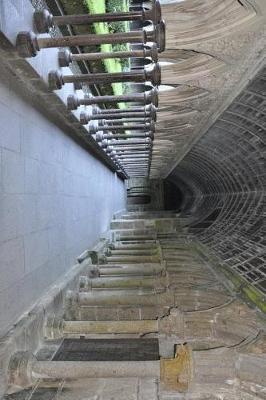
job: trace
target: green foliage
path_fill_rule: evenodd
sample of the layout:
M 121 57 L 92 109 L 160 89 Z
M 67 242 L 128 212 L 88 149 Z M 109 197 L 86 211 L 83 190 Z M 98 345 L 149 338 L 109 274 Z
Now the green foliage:
M 127 0 L 106 0 L 106 11 L 109 12 L 120 12 L 118 11 L 127 12 L 129 9 L 129 5 Z M 129 30 L 129 23 L 127 22 L 114 22 L 109 24 L 109 32 L 115 33 L 118 32 L 125 32 Z M 128 46 L 126 45 L 122 45 L 124 48 Z
M 92 13 L 101 13 L 119 11 L 128 11 L 129 7 L 129 0 L 60 0 L 61 3 L 66 14 L 83 14 L 87 12 Z M 95 33 L 100 34 L 118 32 L 124 32 L 129 30 L 129 24 L 126 22 L 118 22 L 114 23 L 99 23 L 91 25 L 73 25 L 73 30 L 75 34 L 82 34 Z M 90 62 L 90 67 L 92 72 L 120 72 L 125 70 L 129 67 L 129 63 L 128 59 L 107 59 L 102 61 L 101 60 Z M 120 44 L 110 45 L 106 44 L 101 46 L 87 46 L 83 48 L 84 52 L 105 52 L 124 51 L 128 50 L 128 44 Z M 116 83 L 112 85 L 111 84 L 101 85 L 101 93 L 107 95 L 114 94 L 119 95 L 125 93 L 127 90 L 128 84 L 124 83 Z M 120 108 L 126 105 L 120 104 Z
M 129 9 L 129 4 L 128 0 L 106 0 L 106 8 L 107 12 L 122 11 L 127 12 Z
M 84 0 L 84 4 L 86 5 L 88 9 L 91 14 L 98 13 L 102 13 L 114 11 L 128 11 L 128 2 L 125 0 L 121 1 L 115 0 L 96 0 Z M 100 34 L 112 33 L 117 32 L 124 32 L 128 30 L 128 23 L 124 22 L 117 22 L 115 23 L 95 23 L 94 26 L 95 33 Z M 103 61 L 104 69 L 108 72 L 120 72 L 124 70 L 128 67 L 128 60 L 114 59 L 107 59 Z M 127 44 L 119 44 L 113 46 L 109 44 L 104 44 L 100 46 L 100 52 L 106 52 L 121 51 L 129 49 Z M 116 83 L 112 85 L 114 94 L 119 95 L 124 93 L 124 87 L 122 83 Z

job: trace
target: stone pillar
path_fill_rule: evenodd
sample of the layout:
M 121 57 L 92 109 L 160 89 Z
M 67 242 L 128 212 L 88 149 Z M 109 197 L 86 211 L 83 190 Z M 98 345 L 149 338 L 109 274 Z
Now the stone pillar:
M 117 265 L 98 265 L 98 268 L 100 276 L 122 276 L 126 275 L 131 276 L 149 276 L 165 274 L 165 265 L 157 263 L 149 264 L 150 263 L 144 264 L 123 264 Z
M 54 317 L 47 318 L 44 335 L 47 340 L 60 339 L 66 336 L 79 337 L 82 335 L 97 334 L 136 334 L 140 335 L 151 333 L 158 333 L 161 335 L 172 335 L 183 336 L 179 333 L 184 331 L 183 330 L 184 325 L 183 314 L 176 309 L 171 309 L 169 315 L 164 316 L 161 318 L 153 320 L 107 321 L 67 321 Z
M 152 121 L 156 121 L 156 110 L 157 109 L 153 108 L 146 111 L 144 108 L 142 112 L 131 111 L 130 109 L 128 110 L 105 110 L 105 112 L 99 112 L 92 115 L 89 115 L 87 119 L 88 122 L 94 120 L 102 120 L 100 119 L 108 120 L 113 119 L 113 120 L 117 119 L 119 120 L 123 118 L 138 119 L 143 119 L 141 120 L 148 118 L 154 120 Z
M 133 139 L 140 138 L 149 138 L 153 140 L 154 140 L 154 134 L 151 132 L 147 132 L 143 131 L 145 132 L 134 132 L 130 134 L 128 133 L 122 133 L 118 134 L 114 133 L 109 133 L 105 134 L 101 132 L 97 132 L 95 136 L 96 141 L 99 142 L 103 141 L 103 140 L 122 139 L 126 139 L 135 138 Z
M 138 152 L 149 151 L 151 150 L 151 146 L 149 143 L 147 146 L 147 144 L 131 145 L 127 144 L 129 145 L 120 146 L 122 145 L 118 146 L 111 145 L 106 147 L 106 150 L 107 154 L 108 154 L 115 150 L 115 149 L 119 151 L 126 152 L 133 154 L 136 152 Z M 136 240 L 138 239 L 137 237 Z
M 165 26 L 163 21 L 159 22 L 153 29 L 149 30 L 132 31 L 123 33 L 103 34 L 93 34 L 69 36 L 65 36 L 58 38 L 37 38 L 34 32 L 19 32 L 16 41 L 16 47 L 18 52 L 21 57 L 31 57 L 36 56 L 38 52 L 43 48 L 50 48 L 80 46 L 92 46 L 106 44 L 129 43 L 143 43 L 152 42 L 156 43 L 160 52 L 163 52 L 165 48 Z
M 142 21 L 140 22 L 150 21 L 157 25 L 161 20 L 161 11 L 160 2 L 157 0 L 152 3 L 152 7 L 148 9 L 143 8 L 137 11 L 121 12 L 114 12 L 98 14 L 70 15 L 53 16 L 50 12 L 46 9 L 39 11 L 34 11 L 34 23 L 39 33 L 49 32 L 49 29 L 55 26 L 70 25 L 83 25 L 92 24 L 100 22 L 108 22 L 106 23 L 121 21 Z
M 115 96 L 113 95 L 107 96 L 87 97 L 89 98 L 80 99 L 74 95 L 69 95 L 67 99 L 67 103 L 68 109 L 77 109 L 81 105 L 89 105 L 115 103 L 121 103 L 119 102 L 128 103 L 132 102 L 135 103 L 152 104 L 156 107 L 158 107 L 158 89 L 155 88 L 149 91 L 141 93 L 135 93 L 127 95 L 123 95 Z
M 156 243 L 142 243 L 128 244 L 124 244 L 120 242 L 114 242 L 110 244 L 109 247 L 112 250 L 129 250 L 127 251 L 136 250 L 146 250 L 144 249 L 151 250 L 155 250 L 159 249 L 158 244 Z
M 75 307 L 84 306 L 120 306 L 118 305 L 127 306 L 162 306 L 164 305 L 169 307 L 174 306 L 174 297 L 172 293 L 168 292 L 160 293 L 150 290 L 137 289 L 137 290 L 131 289 L 133 290 L 119 290 L 105 291 L 107 290 L 88 292 L 81 292 L 77 293 L 70 291 L 67 292 L 66 301 L 66 306 L 71 308 Z
M 103 140 L 100 145 L 101 145 L 102 148 L 107 148 L 110 146 L 111 146 L 117 149 L 121 148 L 126 148 L 132 146 L 137 146 L 138 149 L 142 148 L 144 146 L 152 147 L 152 139 L 148 138 L 143 138 L 145 139 L 140 138 L 132 139 L 128 138 L 130 139 L 112 140 Z
M 104 131 L 110 132 L 114 131 L 116 132 L 135 131 L 139 131 L 154 132 L 155 130 L 155 123 L 152 121 L 144 123 L 137 123 L 124 125 L 124 124 L 119 123 L 119 121 L 113 121 L 116 124 L 111 124 L 112 121 L 106 121 L 104 120 L 100 123 L 102 124 L 97 124 L 97 122 L 93 121 L 89 123 L 88 127 L 90 135 L 91 134 L 95 134 L 98 132 L 106 132 Z M 83 111 L 80 115 L 80 122 L 85 126 L 88 122 L 88 115 L 84 112 Z M 112 142 L 109 144 L 112 145 Z M 127 122 L 126 119 L 125 122 Z
M 191 352 L 187 346 L 178 346 L 176 355 L 174 359 L 164 359 L 153 361 L 55 361 L 39 361 L 29 352 L 21 351 L 16 353 L 11 357 L 8 370 L 8 380 L 9 386 L 13 385 L 17 388 L 26 388 L 30 386 L 34 386 L 40 379 L 65 380 L 74 380 L 94 378 L 115 378 L 128 377 L 145 378 L 149 377 L 160 379 L 161 383 L 165 389 L 169 390 L 182 391 L 186 390 L 191 379 L 190 373 L 191 367 Z
M 139 159 L 149 159 L 151 158 L 150 153 L 149 151 L 136 153 L 126 152 L 121 152 L 117 151 L 117 153 L 114 157 L 122 161 L 125 160 L 129 160 L 133 161 Z
M 150 240 L 156 240 L 157 238 L 157 233 L 155 232 L 143 232 L 143 234 L 139 234 L 131 235 L 127 233 L 123 233 L 123 231 L 119 231 L 121 232 L 116 232 L 116 240 L 119 241 L 128 241 L 132 242 L 133 241 L 137 241 L 146 242 Z
M 150 104 L 143 107 L 137 106 L 139 107 L 134 106 L 127 109 L 122 109 L 118 108 L 112 109 L 97 109 L 95 110 L 95 114 L 100 115 L 109 115 L 110 113 L 115 114 L 122 114 L 125 112 L 144 113 L 146 117 L 147 116 L 150 116 L 148 115 L 156 113 L 156 107 L 152 104 Z
M 133 152 L 128 149 L 124 151 L 121 151 L 121 149 L 116 149 L 111 152 L 111 157 L 112 155 L 114 156 L 118 159 L 122 159 L 121 160 L 129 158 L 130 159 L 134 159 L 146 157 L 151 158 L 151 153 L 150 149 L 141 151 L 140 149 L 138 152 Z
M 150 58 L 154 62 L 158 62 L 158 51 L 157 46 L 155 43 L 150 46 L 143 46 L 143 48 L 139 50 L 121 51 L 112 52 L 86 53 L 72 53 L 68 50 L 63 50 L 59 51 L 58 60 L 59 58 L 59 63 L 60 67 L 65 67 L 70 65 L 74 61 L 92 61 L 110 59 L 114 59 L 121 58 L 119 59 L 128 58 Z
M 144 320 L 122 321 L 67 321 L 51 317 L 47 319 L 45 327 L 45 338 L 50 340 L 63 338 L 67 336 L 79 338 L 81 335 L 96 334 L 142 334 L 154 332 L 158 332 L 158 320 Z
M 139 263 L 154 263 L 162 261 L 160 255 L 146 256 L 129 256 L 131 255 L 124 256 L 120 255 L 122 256 L 116 255 L 118 256 L 113 255 L 115 256 L 107 256 L 102 258 L 103 262 L 112 263 L 124 263 L 129 262 L 138 264 Z
M 103 278 L 105 277 L 91 279 L 86 276 L 80 276 L 79 281 L 79 291 L 86 291 L 94 289 L 110 289 L 115 288 L 120 289 L 125 288 L 148 288 L 161 289 L 166 287 L 167 283 L 165 279 L 161 279 L 142 277 L 136 277 L 138 278 L 130 277 L 113 277 Z
M 109 84 L 119 82 L 141 82 L 150 81 L 153 86 L 158 86 L 161 82 L 161 72 L 159 64 L 154 64 L 153 69 L 143 69 L 135 71 L 126 72 L 108 73 L 94 73 L 86 74 L 64 75 L 58 70 L 54 70 L 49 72 L 48 77 L 49 86 L 51 90 L 57 90 L 62 88 L 65 83 L 76 83 L 99 84 Z
M 158 254 L 159 254 L 159 248 L 150 249 L 146 248 L 148 249 L 143 248 L 145 249 L 107 249 L 105 253 L 108 256 L 127 256 L 125 255 L 134 256 L 152 256 Z
M 74 361 L 38 361 L 31 353 L 22 351 L 14 354 L 10 361 L 9 368 L 9 383 L 25 388 L 33 385 L 40 379 L 69 380 L 73 380 L 93 378 L 104 378 L 135 377 L 160 377 L 160 361 Z

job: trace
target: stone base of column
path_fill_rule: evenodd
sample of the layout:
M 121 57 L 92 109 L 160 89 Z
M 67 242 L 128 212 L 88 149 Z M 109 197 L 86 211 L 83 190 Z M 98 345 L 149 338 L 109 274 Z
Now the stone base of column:
M 35 57 L 40 49 L 38 44 L 37 37 L 32 31 L 22 31 L 17 35 L 16 42 L 16 48 L 20 56 L 26 58 Z
M 62 88 L 64 84 L 63 77 L 62 73 L 60 71 L 56 70 L 52 71 L 50 71 L 48 75 L 48 79 L 49 87 L 51 90 L 58 90 Z

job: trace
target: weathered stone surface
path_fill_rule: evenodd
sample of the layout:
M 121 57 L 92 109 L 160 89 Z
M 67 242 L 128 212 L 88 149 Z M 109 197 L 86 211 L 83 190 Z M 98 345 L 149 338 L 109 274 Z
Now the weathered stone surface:
M 189 1 L 185 2 L 170 2 L 163 5 L 162 10 L 167 28 L 166 51 L 159 56 L 161 61 L 167 61 L 162 66 L 162 82 L 165 86 L 165 90 L 160 92 L 159 100 L 163 113 L 159 112 L 158 124 L 161 134 L 155 137 L 154 146 L 158 151 L 154 151 L 151 166 L 151 178 L 166 177 L 175 166 L 204 134 L 249 81 L 255 76 L 259 68 L 263 66 L 265 55 L 265 30 L 266 10 L 264 0 L 256 0 L 252 2 L 231 0 L 218 4 L 216 0 L 193 3 Z M 183 109 L 192 110 L 195 114 L 189 113 L 184 116 Z
M 263 213 L 265 198 L 265 127 L 265 66 L 233 102 L 202 138 L 187 155 L 173 172 L 170 178 L 178 184 L 182 179 L 186 186 L 183 206 L 184 214 L 189 210 L 193 201 L 193 209 L 188 218 L 186 223 L 191 233 L 196 235 L 197 239 L 204 245 L 203 252 L 210 261 L 218 263 L 217 273 L 223 267 L 226 274 L 230 275 L 236 286 L 248 299 L 265 312 L 266 275 L 265 264 L 265 223 Z
M 18 353 L 11 365 L 13 372 L 10 376 L 10 384 L 15 382 L 23 388 L 34 384 L 36 375 L 43 378 L 38 382 L 38 386 L 61 387 L 63 381 L 65 389 L 59 391 L 62 398 L 70 394 L 78 398 L 86 386 L 93 399 L 124 398 L 125 394 L 134 400 L 202 399 L 206 398 L 215 399 L 218 394 L 224 398 L 252 400 L 254 391 L 260 396 L 264 380 L 263 372 L 266 360 L 265 355 L 265 340 L 262 332 L 264 327 L 254 311 L 238 300 L 223 286 L 211 268 L 206 266 L 196 249 L 191 250 L 191 244 L 187 245 L 182 232 L 176 240 L 168 233 L 166 238 L 157 241 L 162 258 L 166 260 L 166 269 L 179 259 L 186 260 L 167 276 L 169 283 L 173 276 L 174 284 L 164 293 L 147 293 L 144 289 L 112 288 L 104 286 L 89 292 L 79 292 L 76 278 L 76 289 L 66 295 L 65 310 L 65 320 L 59 319 L 55 314 L 47 319 L 44 335 L 53 340 L 41 347 L 38 356 L 42 363 L 31 357 L 27 358 L 29 353 Z M 130 354 L 129 346 L 126 354 L 122 354 L 121 349 L 115 354 L 110 353 L 109 345 L 126 340 L 137 342 L 140 337 L 149 344 L 149 339 L 158 340 L 159 344 L 160 364 L 144 364 L 146 361 L 138 361 L 133 365 L 131 360 L 125 367 L 116 360 L 138 357 L 143 360 L 150 346 L 143 353 Z M 48 362 L 58 348 L 58 340 L 64 337 L 74 338 L 75 344 L 65 351 L 63 346 L 60 350 L 60 360 L 73 360 Z M 100 343 L 106 349 L 97 360 L 97 347 Z M 95 278 L 95 286 L 102 279 L 106 283 L 109 277 Z M 28 369 L 20 362 L 20 354 L 25 358 Z M 136 281 L 136 276 L 126 275 L 126 279 Z M 97 340 L 97 346 L 91 347 L 92 340 Z M 158 276 L 143 279 L 166 279 Z M 90 346 L 86 349 L 86 339 L 90 339 Z M 32 376 L 29 372 L 31 367 L 35 371 Z M 94 362 L 88 361 L 91 353 Z M 14 391 L 14 385 L 10 385 L 10 391 Z M 80 363 L 80 356 L 86 361 Z M 137 264 L 141 266 L 145 270 L 145 264 Z M 101 361 L 106 357 L 111 361 Z M 85 259 L 82 264 L 87 268 Z M 107 264 L 104 268 L 113 268 Z M 17 350 L 23 350 L 18 344 Z M 139 378 L 128 378 L 133 375 Z

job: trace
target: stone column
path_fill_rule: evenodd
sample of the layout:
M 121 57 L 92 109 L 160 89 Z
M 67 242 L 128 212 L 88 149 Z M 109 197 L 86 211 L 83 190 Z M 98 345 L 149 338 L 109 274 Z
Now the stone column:
M 95 136 L 95 140 L 98 142 L 102 142 L 103 140 L 120 139 L 126 139 L 149 138 L 153 140 L 154 140 L 154 133 L 152 132 L 147 132 L 143 131 L 145 132 L 137 132 L 127 133 L 123 134 L 123 133 L 118 134 L 114 133 L 105 134 L 101 132 L 97 132 Z
M 124 248 L 126 249 L 107 249 L 105 253 L 108 256 L 128 256 L 126 255 L 133 256 L 150 256 L 159 254 L 159 248 L 155 248 L 151 249 L 150 248 L 138 249 L 130 249 Z
M 142 152 L 148 150 L 150 151 L 151 147 L 151 145 L 146 145 L 144 144 L 140 145 L 140 144 L 137 146 L 130 145 L 124 146 L 113 146 L 115 145 L 109 146 L 105 149 L 107 153 L 108 154 L 115 150 L 115 149 L 126 152 L 130 152 L 133 154 L 136 152 Z
M 169 292 L 159 293 L 155 293 L 151 290 L 147 290 L 139 289 L 135 290 L 133 289 L 131 290 L 120 290 L 106 291 L 106 290 L 90 292 L 82 292 L 76 293 L 72 291 L 67 291 L 66 302 L 66 306 L 72 308 L 72 309 L 81 306 L 105 306 L 109 307 L 116 306 L 132 306 L 136 307 L 141 306 L 162 306 L 164 305 L 169 307 L 174 306 L 174 298 L 173 294 Z
M 91 279 L 86 276 L 80 276 L 79 281 L 79 291 L 89 291 L 95 289 L 110 289 L 114 288 L 121 289 L 126 288 L 124 289 L 131 288 L 145 288 L 162 289 L 166 287 L 167 283 L 165 278 L 161 279 L 146 277 L 112 277 L 105 278 L 103 277 Z
M 139 159 L 147 159 L 145 158 L 151 159 L 151 151 L 139 151 L 138 153 L 134 152 L 134 153 L 129 151 L 127 152 L 122 152 L 118 150 L 116 150 L 117 154 L 115 155 L 111 155 L 119 160 L 121 160 L 121 162 L 126 159 L 130 160 Z
M 129 235 L 128 233 L 119 231 L 121 232 L 116 232 L 116 234 L 115 239 L 118 241 L 142 241 L 157 240 L 157 233 L 155 232 L 143 232 L 143 234 L 139 234 Z
M 49 72 L 48 77 L 49 86 L 51 90 L 57 90 L 62 88 L 65 83 L 81 83 L 79 82 L 90 84 L 109 84 L 119 82 L 141 82 L 150 81 L 153 86 L 158 86 L 161 82 L 161 71 L 159 63 L 155 63 L 152 69 L 143 69 L 135 71 L 114 73 L 96 73 L 84 74 L 68 75 L 64 75 L 58 70 L 54 70 Z
M 103 52 L 95 53 L 72 53 L 68 50 L 63 50 L 59 51 L 58 60 L 59 58 L 59 63 L 60 67 L 65 67 L 70 65 L 74 61 L 92 61 L 110 59 L 115 59 L 120 58 L 118 59 L 129 58 L 150 58 L 154 62 L 158 62 L 158 51 L 157 46 L 155 43 L 150 46 L 143 46 L 143 49 L 137 50 L 123 51 L 109 52 L 101 53 Z
M 174 335 L 183 336 L 184 325 L 183 314 L 176 309 L 172 309 L 169 314 L 158 319 L 154 320 L 107 321 L 66 321 L 62 319 L 54 317 L 49 317 L 46 322 L 44 336 L 48 339 L 59 339 L 65 336 L 78 337 L 88 334 L 133 334 L 158 333 L 161 335 Z
M 50 340 L 63 338 L 67 336 L 79 338 L 81 335 L 96 334 L 142 334 L 154 332 L 158 332 L 158 320 L 145 320 L 123 321 L 67 321 L 53 317 L 49 317 L 46 322 L 44 335 L 46 339 L 50 339 Z
M 134 164 L 135 165 L 146 165 L 151 161 L 148 159 L 145 159 L 141 160 L 136 160 L 135 162 L 131 160 L 127 161 L 128 160 L 121 161 L 121 163 L 125 168 Z
M 49 32 L 49 29 L 55 26 L 70 25 L 83 25 L 92 24 L 100 22 L 108 22 L 106 23 L 121 21 L 142 21 L 140 22 L 150 21 L 157 25 L 161 20 L 161 11 L 160 2 L 157 0 L 152 3 L 152 7 L 148 9 L 143 8 L 137 11 L 121 12 L 114 12 L 98 14 L 70 15 L 53 16 L 50 12 L 46 9 L 39 11 L 34 11 L 34 23 L 39 33 Z
M 68 109 L 77 109 L 81 105 L 89 105 L 115 103 L 121 103 L 119 102 L 128 103 L 132 102 L 135 103 L 152 104 L 156 107 L 158 107 L 158 89 L 155 88 L 150 91 L 145 92 L 141 93 L 135 93 L 127 95 L 114 96 L 114 95 L 107 96 L 87 97 L 89 98 L 80 99 L 74 95 L 69 95 L 67 99 L 67 103 Z
M 191 352 L 189 348 L 181 345 L 177 347 L 177 352 L 174 359 L 164 359 L 152 361 L 53 361 L 38 361 L 30 352 L 22 351 L 15 353 L 10 360 L 8 370 L 8 382 L 9 386 L 13 385 L 17 388 L 26 388 L 35 385 L 40 379 L 67 380 L 74 380 L 94 378 L 118 378 L 125 377 L 148 378 L 146 377 L 158 378 L 163 386 L 165 390 L 183 391 L 187 390 L 191 379 Z
M 149 164 L 149 160 L 145 161 L 127 162 L 123 162 L 123 167 L 128 170 L 130 168 L 132 168 L 134 170 L 139 169 L 141 167 L 146 168 Z
M 120 139 L 108 140 L 106 139 L 101 142 L 101 147 L 105 148 L 111 145 L 111 146 L 115 146 L 140 145 L 150 145 L 152 144 L 152 140 L 149 138 L 137 138 L 133 139 L 129 138 L 127 139 Z
M 148 118 L 154 121 L 156 121 L 156 111 L 155 107 L 147 110 L 143 109 L 143 111 L 142 112 L 127 110 L 126 109 L 122 110 L 106 110 L 102 113 L 103 112 L 96 112 L 92 115 L 88 115 L 87 120 L 88 122 L 94 120 L 119 120 L 125 118 L 129 119 L 127 118 L 133 119 L 133 121 L 136 119 L 146 119 Z
M 140 170 L 135 167 L 130 169 L 125 167 L 126 174 L 131 177 L 132 176 L 134 175 L 136 177 L 140 177 L 145 176 L 143 177 L 148 177 L 148 168 L 146 167 Z
M 22 351 L 14 354 L 10 360 L 9 369 L 9 383 L 25 388 L 33 385 L 40 379 L 69 380 L 73 380 L 93 378 L 104 378 L 135 377 L 160 377 L 160 361 L 74 361 L 38 361 L 31 353 Z
M 54 317 L 48 318 L 45 328 L 45 337 L 51 339 L 62 338 L 66 335 L 73 337 L 78 337 L 83 334 L 102 334 L 106 333 L 119 334 L 142 334 L 152 332 L 168 336 L 174 335 L 184 342 L 200 342 L 202 345 L 207 341 L 210 347 L 210 353 L 205 353 L 214 356 L 212 352 L 214 348 L 236 347 L 245 343 L 250 343 L 259 336 L 259 327 L 254 323 L 250 326 L 249 319 L 252 315 L 250 310 L 240 317 L 239 313 L 239 309 L 235 308 L 235 312 L 229 306 L 224 309 L 207 311 L 203 312 L 184 313 L 173 307 L 168 314 L 156 320 L 116 321 L 106 321 L 98 323 L 98 321 L 65 321 L 62 319 Z M 245 380 L 245 374 L 250 373 L 251 367 L 250 363 L 245 369 L 245 354 L 243 354 L 240 360 L 242 364 L 241 371 L 241 377 Z M 245 318 L 248 314 L 248 325 Z M 231 324 L 235 324 L 235 328 L 231 328 Z M 228 332 L 226 327 L 228 324 Z
M 127 124 L 142 124 L 154 122 L 156 121 L 151 117 L 153 116 L 141 114 L 137 115 L 137 113 L 125 113 L 120 115 L 118 114 L 108 114 L 100 116 L 87 114 L 87 123 L 95 121 L 101 126 L 105 124 L 107 126 L 118 125 L 123 126 L 127 126 Z
M 156 243 L 143 243 L 129 244 L 125 244 L 118 242 L 113 242 L 107 247 L 112 250 L 129 250 L 127 251 L 136 250 L 146 250 L 144 249 L 151 250 L 155 250 L 159 249 L 158 244 Z
M 135 166 L 142 165 L 142 164 L 145 165 L 149 165 L 147 164 L 151 161 L 149 159 L 145 160 L 144 159 L 142 160 L 137 160 L 134 164 Z M 133 161 L 132 160 L 128 161 L 126 160 L 124 161 L 120 161 L 123 166 L 123 168 L 127 168 L 127 167 L 132 165 L 133 163 Z
M 93 135 L 97 133 L 97 132 L 114 131 L 118 133 L 120 132 L 129 131 L 137 131 L 139 130 L 144 131 L 148 131 L 154 133 L 155 131 L 155 123 L 152 121 L 148 123 L 141 123 L 143 124 L 137 123 L 128 125 L 120 124 L 117 121 L 115 125 L 109 124 L 107 123 L 111 121 L 107 121 L 103 120 L 101 124 L 96 123 L 98 122 L 93 121 L 88 125 L 89 131 L 89 133 Z M 88 119 L 86 113 L 81 112 L 80 117 L 80 122 L 84 125 L 88 124 L 87 119 Z M 112 143 L 109 144 L 112 145 Z
M 165 25 L 163 21 L 154 26 L 152 30 L 148 30 L 132 31 L 123 33 L 103 34 L 93 34 L 69 36 L 65 36 L 58 38 L 38 38 L 33 31 L 25 32 L 25 31 L 17 33 L 16 46 L 18 52 L 21 57 L 31 57 L 36 56 L 38 52 L 43 48 L 51 48 L 79 46 L 92 46 L 106 44 L 129 43 L 143 43 L 152 42 L 156 43 L 160 52 L 163 52 L 165 48 Z
M 124 256 L 123 255 L 119 256 L 120 255 L 114 256 L 116 255 L 112 256 L 106 256 L 102 257 L 102 259 L 104 262 L 111 263 L 130 263 L 128 262 L 135 263 L 154 263 L 162 261 L 160 255 L 156 255 L 148 256 L 147 255 L 143 256 L 133 256 L 128 255 Z
M 136 159 L 151 158 L 151 152 L 149 151 L 145 151 L 136 153 L 130 152 L 122 152 L 118 150 L 114 151 L 116 152 L 112 152 L 116 154 L 112 154 L 111 152 L 111 156 L 113 156 L 122 161 L 125 159 L 132 160 Z
M 132 107 L 125 109 L 116 108 L 114 109 L 95 109 L 95 114 L 100 115 L 109 115 L 110 113 L 113 114 L 122 114 L 126 112 L 143 113 L 147 116 L 151 114 L 154 114 L 157 110 L 155 106 L 151 104 L 150 104 L 143 107 Z
M 165 265 L 163 264 L 156 263 L 151 264 L 147 263 L 148 264 L 133 264 L 111 265 L 98 265 L 99 272 L 100 276 L 149 276 L 165 274 Z

